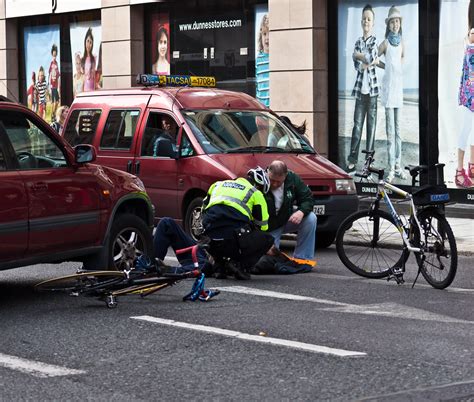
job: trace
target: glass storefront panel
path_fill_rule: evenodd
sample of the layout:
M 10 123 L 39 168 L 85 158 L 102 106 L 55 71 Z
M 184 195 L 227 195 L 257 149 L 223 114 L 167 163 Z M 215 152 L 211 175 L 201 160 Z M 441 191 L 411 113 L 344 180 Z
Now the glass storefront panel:
M 161 66 L 169 67 L 169 74 L 211 75 L 216 77 L 219 87 L 248 93 L 256 96 L 255 69 L 256 50 L 255 29 L 255 18 L 259 6 L 247 0 L 229 0 L 220 2 L 209 0 L 183 0 L 179 5 L 172 3 L 162 3 L 149 5 L 144 9 L 147 20 L 147 28 L 144 36 L 149 38 L 146 44 L 146 64 L 147 72 L 161 72 L 168 73 L 167 69 L 158 71 L 156 67 L 159 60 Z M 169 33 L 167 40 L 167 50 L 162 42 L 166 35 L 163 31 Z M 160 39 L 161 38 L 162 54 L 160 57 Z
M 20 97 L 19 101 L 26 105 L 48 121 L 52 121 L 56 111 L 60 105 L 70 105 L 77 92 L 96 89 L 101 87 L 102 78 L 101 55 L 101 33 L 100 10 L 79 13 L 55 15 L 45 15 L 18 19 L 20 58 Z M 90 47 L 90 53 L 86 54 Z
M 404 168 L 407 164 L 419 164 L 419 86 L 418 1 L 403 1 L 393 7 L 393 1 L 373 1 L 367 10 L 365 0 L 341 0 L 338 4 L 338 128 L 338 165 L 352 174 L 361 168 L 364 161 L 364 155 L 360 152 L 366 149 L 375 150 L 376 166 L 385 169 L 386 176 L 396 184 L 411 184 Z
M 448 187 L 457 188 L 470 188 L 474 179 L 474 70 L 474 2 L 467 0 L 441 0 L 440 5 L 440 20 L 438 65 L 439 71 L 438 88 L 439 162 L 445 163 L 445 179 Z M 461 201 L 472 201 L 474 197 L 470 193 L 470 198 Z M 472 178 L 468 176 L 471 172 L 470 166 L 472 170 Z

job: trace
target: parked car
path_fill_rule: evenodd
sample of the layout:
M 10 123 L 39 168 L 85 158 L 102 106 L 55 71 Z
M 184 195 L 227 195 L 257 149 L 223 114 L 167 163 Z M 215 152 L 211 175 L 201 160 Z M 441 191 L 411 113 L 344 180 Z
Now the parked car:
M 25 107 L 1 97 L 0 102 L 0 270 L 40 263 L 53 263 L 65 261 L 84 261 L 85 268 L 104 269 L 119 268 L 138 253 L 152 254 L 153 208 L 142 181 L 135 176 L 118 170 L 90 163 L 96 158 L 96 149 L 90 145 L 82 145 L 72 148 L 43 120 Z
M 197 236 L 201 229 L 200 213 L 202 201 L 210 185 L 217 180 L 232 179 L 245 174 L 249 168 L 259 165 L 265 167 L 276 158 L 285 161 L 289 168 L 299 174 L 312 190 L 315 201 L 315 212 L 318 216 L 317 237 L 317 247 L 326 247 L 332 243 L 339 225 L 347 215 L 358 209 L 358 200 L 353 180 L 348 174 L 315 151 L 307 138 L 297 132 L 293 127 L 252 97 L 246 94 L 211 88 L 142 86 L 134 88 L 95 91 L 82 93 L 76 97 L 70 109 L 64 132 L 65 139 L 73 145 L 85 143 L 94 145 L 98 150 L 98 163 L 136 174 L 142 179 L 155 206 L 155 219 L 168 216 L 178 219 L 189 233 Z

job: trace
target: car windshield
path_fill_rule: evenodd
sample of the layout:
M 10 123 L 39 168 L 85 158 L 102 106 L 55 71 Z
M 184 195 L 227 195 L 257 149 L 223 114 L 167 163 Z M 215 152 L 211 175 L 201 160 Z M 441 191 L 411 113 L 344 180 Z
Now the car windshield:
M 210 154 L 225 153 L 251 153 L 255 152 L 278 153 L 315 153 L 309 141 L 288 127 L 275 116 L 268 112 L 254 111 L 200 110 L 188 110 L 183 112 L 184 118 L 206 153 Z

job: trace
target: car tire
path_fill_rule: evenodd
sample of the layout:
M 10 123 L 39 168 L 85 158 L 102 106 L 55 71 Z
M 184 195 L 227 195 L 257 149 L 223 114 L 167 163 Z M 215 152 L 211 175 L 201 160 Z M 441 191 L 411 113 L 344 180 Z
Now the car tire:
M 336 232 L 319 232 L 321 233 L 317 233 L 316 240 L 316 249 L 321 249 L 328 248 L 334 241 L 336 236 Z
M 135 215 L 126 213 L 128 214 L 120 214 L 115 217 L 113 222 L 106 242 L 102 251 L 96 255 L 84 260 L 84 269 L 91 270 L 103 269 L 108 270 L 120 270 L 126 268 L 126 263 L 130 264 L 139 255 L 144 254 L 154 258 L 152 233 L 150 229 L 142 219 Z
M 195 197 L 189 204 L 186 210 L 184 225 L 183 225 L 186 232 L 191 235 L 192 238 L 196 240 L 199 238 L 203 231 L 201 210 L 202 210 L 203 197 Z

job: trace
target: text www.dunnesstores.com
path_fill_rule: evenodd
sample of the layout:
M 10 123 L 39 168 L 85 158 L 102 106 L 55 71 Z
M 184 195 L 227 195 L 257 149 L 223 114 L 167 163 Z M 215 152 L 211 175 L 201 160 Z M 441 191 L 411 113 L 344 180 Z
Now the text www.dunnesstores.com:
M 200 22 L 194 21 L 193 23 L 185 24 L 179 24 L 179 30 L 182 31 L 198 30 L 205 29 L 231 28 L 238 27 L 242 27 L 242 22 L 241 18 L 236 20 L 216 20 L 204 22 Z

